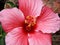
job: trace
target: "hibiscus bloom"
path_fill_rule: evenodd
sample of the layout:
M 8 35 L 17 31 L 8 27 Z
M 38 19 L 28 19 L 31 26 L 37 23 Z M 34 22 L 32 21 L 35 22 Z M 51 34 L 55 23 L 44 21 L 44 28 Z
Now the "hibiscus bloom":
M 43 4 L 41 0 L 19 0 L 19 9 L 15 8 L 9 9 L 5 9 L 0 12 L 0 19 L 2 26 L 4 30 L 7 34 L 5 39 L 6 43 L 6 45 L 52 45 L 52 41 L 51 38 L 52 40 L 51 33 L 54 33 L 59 30 L 59 19 L 58 15 L 54 13 L 51 9 L 46 6 L 43 6 Z

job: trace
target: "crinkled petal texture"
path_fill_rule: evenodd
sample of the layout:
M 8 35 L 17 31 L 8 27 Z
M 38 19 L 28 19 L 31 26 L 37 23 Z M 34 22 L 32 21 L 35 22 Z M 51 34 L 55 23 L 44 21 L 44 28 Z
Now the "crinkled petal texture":
M 58 15 L 54 13 L 51 9 L 46 6 L 44 6 L 42 10 L 41 16 L 38 17 L 37 22 L 37 30 L 39 30 L 43 32 L 44 33 L 54 33 L 59 30 L 60 25 L 60 21 Z
M 2 25 L 2 26 L 5 31 L 5 32 L 9 32 L 10 31 L 14 28 L 22 26 L 22 24 L 24 20 L 24 16 L 22 12 L 16 8 L 12 8 L 14 9 L 5 9 L 0 12 L 1 16 L 0 14 L 0 18 Z
M 6 45 L 28 45 L 27 35 L 25 34 L 21 27 L 17 27 L 19 28 L 16 28 L 11 31 L 6 35 L 6 40 L 5 38 L 6 42 Z
M 41 32 L 38 32 L 30 33 L 29 36 L 25 33 L 21 27 L 17 27 L 19 28 L 16 28 L 11 31 L 6 35 L 6 40 L 5 38 L 6 42 L 6 45 L 51 45 L 52 44 L 51 41 L 51 35 L 49 34 L 45 34 Z
M 51 35 L 49 34 L 45 34 L 41 32 L 35 32 L 32 34 L 33 33 L 29 34 L 29 40 L 28 38 L 29 42 L 29 45 L 52 45 L 51 40 Z
M 38 17 L 40 13 L 42 8 L 43 4 L 42 0 L 19 0 L 19 9 L 22 10 L 22 11 L 26 17 L 28 15 L 37 17 L 37 15 Z

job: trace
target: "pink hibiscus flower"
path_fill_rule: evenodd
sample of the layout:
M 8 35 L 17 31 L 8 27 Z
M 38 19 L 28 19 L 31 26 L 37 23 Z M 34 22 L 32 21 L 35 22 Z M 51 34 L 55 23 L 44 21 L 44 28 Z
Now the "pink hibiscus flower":
M 59 30 L 60 25 L 59 24 L 60 20 L 59 22 L 59 18 L 58 15 L 54 13 L 51 9 L 46 6 L 43 6 L 43 4 L 41 0 L 19 0 L 19 9 L 15 8 L 9 9 L 5 9 L 0 12 L 0 19 L 2 26 L 4 30 L 7 34 L 5 39 L 6 43 L 6 45 L 52 45 L 51 34 L 52 33 L 54 33 Z

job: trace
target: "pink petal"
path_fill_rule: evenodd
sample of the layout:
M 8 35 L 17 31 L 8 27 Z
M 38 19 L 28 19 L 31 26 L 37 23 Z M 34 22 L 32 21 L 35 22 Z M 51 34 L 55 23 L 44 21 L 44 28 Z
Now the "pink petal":
M 34 17 L 39 16 L 40 13 L 42 8 L 43 4 L 42 0 L 19 0 L 19 9 L 22 10 L 22 11 L 26 17 L 27 15 L 36 16 Z
M 2 10 L 0 14 L 1 14 L 0 17 L 3 28 L 5 31 L 5 32 L 9 32 L 10 31 L 14 28 L 17 27 L 22 26 L 22 22 L 24 21 L 24 16 L 22 12 L 16 8 L 12 8 L 14 9 L 6 9 Z
M 36 33 L 31 34 L 33 33 L 29 34 L 29 45 L 52 45 L 51 40 L 51 35 L 49 34 L 44 34 L 41 32 L 34 32 Z
M 46 6 L 44 6 L 42 10 L 41 16 L 38 17 L 37 26 L 37 30 L 40 30 L 45 33 L 54 33 L 59 30 L 60 25 L 60 21 L 58 15 L 54 13 L 51 9 Z
M 19 27 L 14 29 L 6 35 L 6 40 L 5 38 L 6 44 L 7 45 L 28 45 L 27 38 L 27 36 L 23 31 L 21 27 Z

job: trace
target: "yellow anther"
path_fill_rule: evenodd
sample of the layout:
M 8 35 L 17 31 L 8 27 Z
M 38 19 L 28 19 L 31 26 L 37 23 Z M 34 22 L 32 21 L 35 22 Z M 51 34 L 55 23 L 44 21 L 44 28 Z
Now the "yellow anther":
M 31 24 L 29 24 L 28 27 L 31 27 Z
M 27 16 L 26 19 L 29 19 L 30 17 L 31 16 Z
M 26 25 L 28 23 L 26 19 L 25 22 Z
M 37 23 L 35 22 L 33 22 L 32 25 L 33 26 Z
M 25 26 L 26 30 L 30 31 L 35 25 L 36 23 L 36 18 L 31 16 L 27 16 L 25 22 L 26 26 L 25 24 L 26 28 Z

